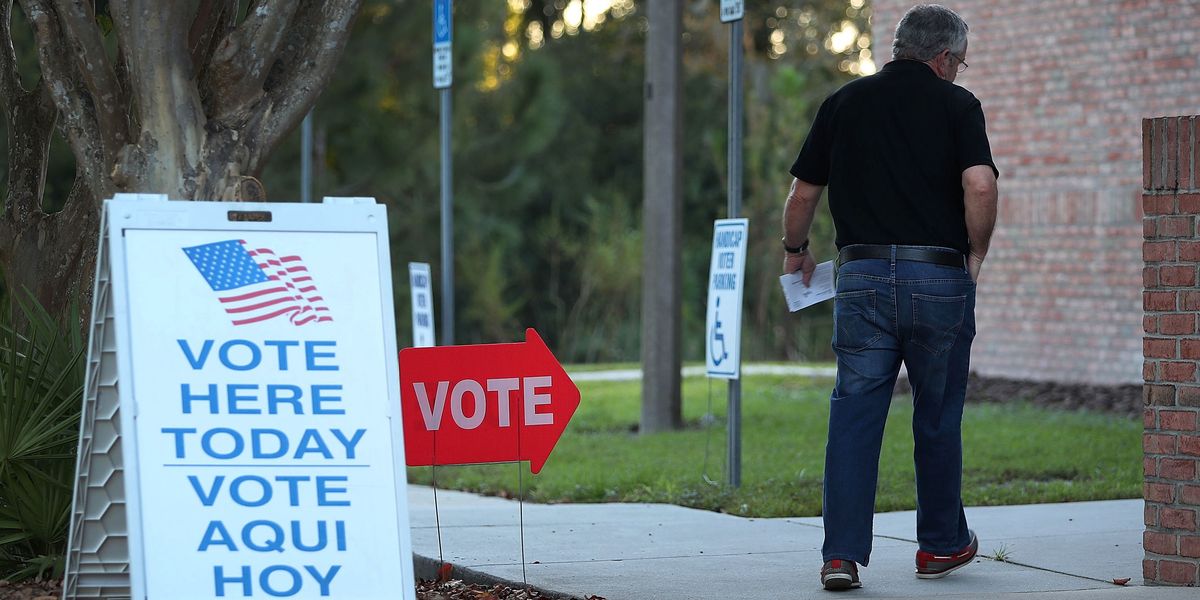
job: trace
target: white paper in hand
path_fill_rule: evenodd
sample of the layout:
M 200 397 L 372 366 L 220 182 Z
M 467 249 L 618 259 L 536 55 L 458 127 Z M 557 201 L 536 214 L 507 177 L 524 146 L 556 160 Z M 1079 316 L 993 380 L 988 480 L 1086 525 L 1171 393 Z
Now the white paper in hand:
M 804 285 L 802 273 L 798 272 L 781 275 L 780 280 L 788 306 L 790 312 L 794 312 L 834 297 L 835 292 L 832 260 L 816 265 L 809 287 Z

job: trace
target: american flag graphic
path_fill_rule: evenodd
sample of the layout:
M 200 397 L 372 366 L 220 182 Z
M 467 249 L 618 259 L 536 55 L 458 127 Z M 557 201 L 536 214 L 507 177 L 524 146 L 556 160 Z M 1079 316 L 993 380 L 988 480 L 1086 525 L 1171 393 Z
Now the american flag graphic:
M 248 247 L 244 240 L 227 240 L 182 249 L 214 292 L 235 326 L 254 323 L 285 316 L 295 326 L 333 320 L 300 256 L 293 255 L 278 257 L 272 249 Z

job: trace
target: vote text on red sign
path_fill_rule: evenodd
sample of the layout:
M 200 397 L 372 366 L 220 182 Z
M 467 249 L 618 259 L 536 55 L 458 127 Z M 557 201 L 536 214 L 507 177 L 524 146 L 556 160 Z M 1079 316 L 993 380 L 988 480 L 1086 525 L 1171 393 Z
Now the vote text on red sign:
M 526 342 L 416 348 L 406 348 L 400 352 L 401 399 L 407 465 L 414 466 L 530 461 L 532 472 L 538 473 L 579 405 L 579 391 L 534 329 L 527 329 Z

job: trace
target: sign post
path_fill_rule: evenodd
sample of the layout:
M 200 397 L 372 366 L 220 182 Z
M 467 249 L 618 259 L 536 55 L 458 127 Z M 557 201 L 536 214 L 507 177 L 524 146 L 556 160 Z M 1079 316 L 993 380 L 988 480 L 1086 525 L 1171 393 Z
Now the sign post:
M 434 88 L 440 91 L 440 152 L 441 174 L 441 244 L 443 321 L 442 325 L 443 345 L 452 345 L 454 341 L 454 273 L 452 183 L 451 124 L 452 111 L 451 94 L 453 64 L 452 59 L 452 0 L 434 0 L 433 23 L 433 70 Z
M 721 0 L 721 21 L 730 24 L 729 69 L 728 161 L 728 219 L 739 218 L 741 208 L 743 167 L 742 160 L 743 89 L 742 84 L 743 32 L 744 0 Z M 741 482 L 741 384 L 739 378 L 735 377 L 728 381 L 728 461 L 729 467 L 728 482 L 733 487 L 739 487 Z M 741 296 L 739 291 L 737 309 L 740 325 Z
M 710 269 L 706 326 L 706 372 L 709 377 L 729 379 L 728 444 L 729 482 L 732 487 L 740 486 L 741 441 L 740 378 L 740 330 L 744 284 L 743 280 L 748 228 L 748 219 L 720 219 L 714 222 L 714 235 Z
M 409 267 L 412 310 L 413 347 L 427 347 L 436 345 L 435 341 L 431 281 L 431 272 L 429 264 L 423 263 L 410 262 Z
M 168 598 L 182 600 L 220 597 L 415 598 L 397 367 L 388 357 L 396 351 L 385 209 L 370 199 L 326 199 L 324 204 L 168 202 L 164 196 L 120 196 L 105 203 L 65 587 L 67 598 Z

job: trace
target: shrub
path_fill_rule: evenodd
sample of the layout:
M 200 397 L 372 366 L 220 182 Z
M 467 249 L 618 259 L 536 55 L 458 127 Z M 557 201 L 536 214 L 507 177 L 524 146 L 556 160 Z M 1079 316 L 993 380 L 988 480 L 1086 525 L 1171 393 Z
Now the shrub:
M 13 310 L 0 311 L 0 345 L 0 578 L 17 581 L 33 577 L 61 577 L 69 527 L 84 373 L 84 345 L 77 327 L 77 310 L 72 310 L 65 329 L 27 293 L 27 300 L 17 299 L 18 313 Z

